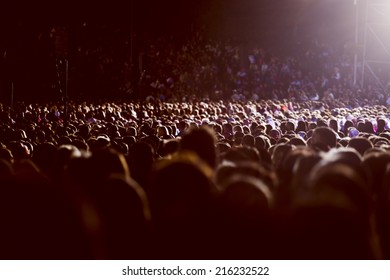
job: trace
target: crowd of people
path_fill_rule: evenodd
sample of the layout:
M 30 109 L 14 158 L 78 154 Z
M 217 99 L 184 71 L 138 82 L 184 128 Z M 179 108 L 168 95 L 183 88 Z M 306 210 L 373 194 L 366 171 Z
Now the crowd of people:
M 379 67 L 373 67 L 376 77 L 372 77 L 368 70 L 365 76 L 365 86 L 362 87 L 362 64 L 358 64 L 356 84 L 354 80 L 354 58 L 355 50 L 352 44 L 345 43 L 337 45 L 315 39 L 303 42 L 297 40 L 292 42 L 288 51 L 277 51 L 263 48 L 261 42 L 251 42 L 236 40 L 210 39 L 201 30 L 190 32 L 184 36 L 163 36 L 152 38 L 133 33 L 128 29 L 114 25 L 101 25 L 84 22 L 60 31 L 61 27 L 57 26 L 44 31 L 30 30 L 26 27 L 20 37 L 10 38 L 14 44 L 0 47 L 2 62 L 0 72 L 5 77 L 1 85 L 6 92 L 11 92 L 10 83 L 14 84 L 15 98 L 31 98 L 30 90 L 36 92 L 36 98 L 49 99 L 64 92 L 65 71 L 58 60 L 66 56 L 69 62 L 68 84 L 70 96 L 96 96 L 106 98 L 113 95 L 135 99 L 151 97 L 164 101 L 181 101 L 190 97 L 202 97 L 214 100 L 232 98 L 243 101 L 266 99 L 281 99 L 288 98 L 296 101 L 323 100 L 330 102 L 334 99 L 343 100 L 346 106 L 356 107 L 358 105 L 390 104 L 388 89 L 390 78 L 385 70 Z
M 259 47 L 230 42 L 210 41 L 198 34 L 179 44 L 169 39 L 146 41 L 137 47 L 141 75 L 134 80 L 134 58 L 128 53 L 132 43 L 125 35 L 114 45 L 101 47 L 99 42 L 91 48 L 87 35 L 84 43 L 71 51 L 70 87 L 69 100 L 34 103 L 15 102 L 10 106 L 0 103 L 0 259 L 390 259 L 390 253 L 390 96 L 385 86 L 390 81 L 383 71 L 380 76 L 382 86 L 367 79 L 364 88 L 353 80 L 353 53 L 347 45 L 337 48 L 314 40 L 304 46 L 292 47 L 292 55 L 278 56 Z M 122 96 L 113 90 L 125 92 L 127 100 L 109 100 L 87 99 L 83 93 L 90 91 L 100 97 L 109 95 Z M 57 78 L 61 79 L 62 74 L 57 68 Z M 89 32 L 80 31 L 79 38 Z
M 253 44 L 231 41 L 208 40 L 198 33 L 181 44 L 174 44 L 169 40 L 160 39 L 146 43 L 142 55 L 142 68 L 145 72 L 142 83 L 143 95 L 155 97 L 164 100 L 182 101 L 192 96 L 216 100 L 230 98 L 243 101 L 257 101 L 261 99 L 290 99 L 300 102 L 311 100 L 323 100 L 330 103 L 340 100 L 345 104 L 335 104 L 335 108 L 341 105 L 353 107 L 363 105 L 390 104 L 388 89 L 389 77 L 383 69 L 374 69 L 376 79 L 369 72 L 365 77 L 365 84 L 362 88 L 362 65 L 358 63 L 357 68 L 356 84 L 354 80 L 354 48 L 347 43 L 337 46 L 316 40 L 303 43 L 292 42 L 290 52 L 277 54 Z
M 299 102 L 286 99 L 249 101 L 235 100 L 204 101 L 200 100 L 165 102 L 157 99 L 141 102 L 69 102 L 66 117 L 62 103 L 32 104 L 19 103 L 12 109 L 2 104 L 0 108 L 0 197 L 1 245 L 0 258 L 6 259 L 388 259 L 390 255 L 389 192 L 390 164 L 390 110 L 383 105 L 356 107 L 332 107 L 333 103 L 311 100 Z

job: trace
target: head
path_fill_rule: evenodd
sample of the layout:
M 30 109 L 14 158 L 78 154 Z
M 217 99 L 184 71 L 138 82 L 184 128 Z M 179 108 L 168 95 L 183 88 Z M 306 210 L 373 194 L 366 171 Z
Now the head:
M 337 143 L 337 138 L 336 134 L 331 128 L 327 127 L 317 127 L 317 128 L 313 130 L 313 133 L 311 139 L 311 146 L 315 149 L 323 151 L 328 151 L 332 148 L 336 147 Z
M 196 154 L 212 168 L 214 169 L 216 166 L 217 160 L 216 147 L 215 149 L 216 139 L 215 133 L 210 127 L 201 126 L 203 127 L 191 129 L 182 137 L 180 144 L 180 151 L 188 151 L 193 152 Z

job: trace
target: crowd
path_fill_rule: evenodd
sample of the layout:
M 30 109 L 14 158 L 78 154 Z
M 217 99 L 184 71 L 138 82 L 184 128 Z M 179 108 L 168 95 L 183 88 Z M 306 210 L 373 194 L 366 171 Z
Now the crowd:
M 380 83 L 368 73 L 365 77 L 365 84 L 364 89 L 361 84 L 363 80 L 361 76 L 362 64 L 357 65 L 357 79 L 358 83 L 354 84 L 354 52 L 352 47 L 347 44 L 336 46 L 315 40 L 299 44 L 291 42 L 290 53 L 274 53 L 270 50 L 266 50 L 255 44 L 243 44 L 243 42 L 208 40 L 199 33 L 181 44 L 174 44 L 168 39 L 148 42 L 143 47 L 142 69 L 146 72 L 142 82 L 143 86 L 143 95 L 150 96 L 164 100 L 182 101 L 187 99 L 191 96 L 208 98 L 214 100 L 230 98 L 243 101 L 257 101 L 263 99 L 289 99 L 300 102 L 311 100 L 323 100 L 329 103 L 342 99 L 345 105 L 353 107 L 360 106 L 362 101 L 370 105 L 390 103 L 388 91 L 389 77 L 384 70 L 373 69 Z M 336 108 L 341 104 L 335 104 Z
M 68 117 L 64 116 L 64 104 L 16 104 L 13 110 L 5 105 L 0 106 L 0 210 L 0 258 L 5 259 L 380 259 L 390 258 L 389 189 L 390 167 L 390 111 L 385 105 L 333 108 L 328 102 L 312 100 L 297 102 L 286 99 L 250 101 L 233 100 L 217 101 L 188 100 L 184 102 L 164 102 L 154 99 L 146 102 L 68 102 Z
M 390 259 L 390 118 L 388 89 L 377 86 L 368 79 L 363 88 L 353 83 L 353 54 L 348 46 L 337 48 L 315 41 L 298 48 L 288 57 L 277 56 L 258 47 L 229 42 L 207 41 L 199 34 L 180 44 L 167 40 L 146 41 L 138 46 L 141 75 L 135 80 L 130 77 L 133 57 L 129 56 L 130 41 L 125 35 L 113 46 L 88 45 L 91 39 L 85 36 L 85 43 L 70 51 L 70 99 L 65 107 L 64 102 L 0 104 L 0 259 Z M 76 100 L 84 91 L 101 96 L 105 94 L 117 95 L 113 88 L 126 93 L 126 101 Z M 381 75 L 382 84 L 388 84 L 388 77 Z
M 60 95 L 60 90 L 64 91 L 65 72 L 58 61 L 58 57 L 66 56 L 69 61 L 69 96 L 80 96 L 109 97 L 113 95 L 135 99 L 151 97 L 164 101 L 181 101 L 193 97 L 202 97 L 214 100 L 233 98 L 241 101 L 288 98 L 300 102 L 323 99 L 328 103 L 335 99 L 343 99 L 347 106 L 356 107 L 360 101 L 370 105 L 381 104 L 390 104 L 388 91 L 389 77 L 386 71 L 378 66 L 372 69 L 381 81 L 381 88 L 369 72 L 366 73 L 364 89 L 362 85 L 362 64 L 358 65 L 357 78 L 358 84 L 354 84 L 354 47 L 348 44 L 335 45 L 315 39 L 307 42 L 292 41 L 288 52 L 265 49 L 261 47 L 261 42 L 245 42 L 234 40 L 210 39 L 200 31 L 187 34 L 181 37 L 162 37 L 152 38 L 138 34 L 132 34 L 130 29 L 114 25 L 103 25 L 81 22 L 76 26 L 70 26 L 62 36 L 58 26 L 46 31 L 34 31 L 27 29 L 20 36 L 9 40 L 15 43 L 8 46 L 0 46 L 2 64 L 0 70 L 6 84 L 2 90 L 11 92 L 10 84 L 14 82 L 15 98 L 24 97 L 32 100 L 43 96 L 47 99 Z M 29 91 L 32 87 L 36 93 L 33 99 Z

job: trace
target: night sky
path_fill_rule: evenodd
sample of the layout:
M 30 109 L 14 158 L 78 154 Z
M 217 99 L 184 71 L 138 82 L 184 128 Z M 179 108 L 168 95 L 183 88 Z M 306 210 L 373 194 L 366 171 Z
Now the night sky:
M 37 28 L 42 28 L 49 25 L 60 24 L 77 24 L 85 21 L 102 24 L 112 24 L 128 28 L 133 22 L 139 32 L 170 34 L 178 34 L 187 30 L 192 27 L 206 26 L 212 36 L 263 36 L 267 35 L 274 36 L 273 31 L 285 34 L 291 33 L 293 28 L 309 29 L 312 33 L 323 32 L 324 37 L 328 33 L 344 31 L 353 25 L 353 0 L 164 0 L 90 1 L 54 1 L 46 3 L 40 3 L 40 1 L 14 1 L 2 8 L 3 15 L 0 19 L 2 25 L 1 29 L 12 29 L 19 25 L 26 25 Z

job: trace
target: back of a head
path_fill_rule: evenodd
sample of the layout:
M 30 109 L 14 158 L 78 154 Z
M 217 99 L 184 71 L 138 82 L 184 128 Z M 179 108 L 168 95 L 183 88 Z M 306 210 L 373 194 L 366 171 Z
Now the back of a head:
M 181 140 L 180 145 L 180 151 L 190 151 L 195 153 L 213 169 L 216 167 L 217 159 L 215 144 L 216 144 L 216 139 L 214 131 L 208 127 L 202 126 L 202 127 L 189 130 L 188 133 L 184 134 Z
M 336 119 L 330 119 L 329 122 L 329 127 L 335 131 L 336 132 L 338 132 L 339 129 L 338 124 Z
M 321 156 L 318 154 L 313 154 L 309 155 L 306 155 L 299 158 L 297 160 L 294 164 L 294 166 L 292 170 L 293 174 L 293 177 L 291 183 L 292 188 L 293 186 L 294 191 L 298 193 L 306 191 L 309 182 L 309 178 L 308 173 L 309 175 L 311 171 L 314 166 L 321 160 Z
M 311 146 L 316 149 L 318 149 L 322 151 L 327 151 L 331 149 L 332 148 L 336 147 L 337 143 L 337 138 L 336 134 L 331 128 L 327 127 L 317 127 L 313 132 L 311 139 Z
M 373 152 L 365 155 L 362 164 L 364 168 L 368 173 L 370 180 L 370 188 L 373 194 L 377 199 L 380 194 L 381 186 L 385 176 L 387 166 L 390 162 L 390 154 L 383 152 Z
M 196 159 L 196 155 L 189 154 L 179 155 L 172 160 L 165 160 L 158 163 L 153 175 L 151 195 L 152 199 L 152 207 L 154 214 L 154 218 L 161 222 L 184 218 L 190 216 L 199 214 L 205 206 L 212 194 L 212 186 L 209 178 L 211 170 L 206 164 Z
M 248 134 L 246 134 L 242 139 L 241 144 L 245 146 L 247 146 L 254 147 L 255 145 L 255 139 L 252 135 Z
M 230 161 L 236 163 L 240 162 L 251 161 L 259 163 L 261 161 L 261 157 L 258 150 L 256 148 L 249 146 L 239 146 L 237 147 L 233 147 L 227 150 L 221 157 L 224 160 Z
M 302 131 L 306 132 L 307 130 L 307 125 L 303 120 L 299 120 L 297 125 L 296 132 L 301 131 Z
M 353 205 L 359 215 L 363 219 L 368 217 L 371 210 L 371 203 L 368 186 L 366 186 L 363 174 L 348 164 L 336 161 L 323 164 L 320 163 L 314 167 L 311 173 L 311 187 L 316 190 L 326 189 L 333 190 L 347 197 Z
M 361 166 L 362 160 L 362 156 L 354 149 L 350 147 L 341 147 L 337 148 L 334 148 L 329 151 L 325 154 L 324 155 L 324 163 L 342 163 L 346 164 L 351 167 L 355 170 L 358 170 Z
M 382 132 L 383 132 L 383 129 L 384 131 L 386 125 L 386 121 L 382 118 L 379 118 L 377 121 L 377 132 L 378 134 Z
M 15 160 L 19 160 L 26 159 L 30 158 L 30 152 L 27 147 L 26 145 L 19 141 L 12 141 L 6 146 L 10 149 Z
M 307 194 L 298 201 L 291 213 L 291 246 L 290 250 L 294 252 L 292 257 L 302 259 L 370 259 L 375 258 L 375 252 L 370 241 L 371 240 L 370 217 L 371 212 L 370 199 L 359 175 L 347 165 L 336 163 L 320 167 L 315 167 L 312 171 L 312 179 Z
M 286 131 L 295 131 L 295 124 L 293 122 L 289 121 L 287 122 L 286 123 Z
M 99 180 L 107 178 L 113 174 L 120 174 L 127 178 L 131 175 L 126 161 L 123 155 L 119 153 L 113 149 L 109 148 L 104 149 L 98 150 L 93 153 L 90 159 L 90 167 L 95 174 L 96 175 L 95 180 L 99 181 Z
M 166 156 L 171 155 L 178 151 L 180 145 L 178 139 L 171 139 L 173 140 L 164 141 L 162 148 L 161 156 Z
M 102 181 L 97 193 L 95 200 L 97 210 L 100 215 L 103 231 L 103 243 L 107 252 L 109 259 L 132 259 L 147 258 L 150 253 L 147 249 L 150 245 L 149 223 L 150 219 L 150 212 L 146 196 L 141 187 L 132 179 L 121 176 L 114 175 Z
M 355 149 L 359 152 L 362 157 L 366 151 L 373 148 L 374 146 L 367 138 L 361 137 L 357 137 L 351 139 L 348 144 L 348 147 L 351 147 Z
M 0 148 L 0 159 L 3 160 L 8 161 L 6 162 L 12 163 L 13 161 L 13 157 L 12 153 L 9 149 L 5 148 Z
M 275 168 L 275 170 L 279 170 L 281 167 L 285 159 L 289 152 L 296 148 L 292 145 L 288 144 L 278 144 L 275 148 L 272 154 L 272 162 Z
M 63 169 L 72 157 L 77 157 L 81 156 L 81 152 L 80 151 L 77 147 L 73 145 L 68 144 L 66 145 L 61 145 L 57 150 L 56 156 L 56 160 L 57 168 L 59 169 Z
M 293 137 L 286 143 L 289 144 L 296 146 L 305 146 L 307 145 L 305 140 L 300 137 Z
M 373 124 L 371 123 L 373 122 L 367 121 L 365 123 L 365 132 L 372 134 L 374 134 L 375 133 Z
M 370 239 L 367 233 L 369 227 L 367 223 L 362 223 L 346 198 L 340 193 L 324 190 L 319 193 L 312 196 L 291 211 L 291 224 L 289 230 L 289 246 L 287 258 L 300 259 L 371 259 L 375 257 L 369 242 Z
M 152 177 L 151 198 L 151 204 L 152 216 L 156 232 L 156 241 L 157 253 L 159 257 L 170 258 L 203 258 L 208 257 L 213 253 L 208 250 L 215 240 L 211 233 L 215 224 L 215 219 L 213 218 L 214 196 L 214 188 L 211 182 L 212 170 L 207 164 L 203 162 L 194 154 L 189 155 L 189 154 L 177 154 L 173 160 L 165 159 L 158 163 Z
M 223 189 L 224 190 L 222 196 L 225 202 L 233 209 L 235 209 L 236 214 L 241 214 L 243 219 L 256 219 L 268 216 L 273 201 L 273 196 L 268 186 L 265 185 L 262 181 L 257 178 L 243 174 L 236 174 L 228 179 L 224 184 Z
M 273 195 L 268 186 L 260 179 L 244 174 L 237 173 L 226 180 L 223 184 L 223 191 L 220 198 L 220 203 L 221 213 L 219 221 L 222 232 L 220 237 L 223 245 L 221 249 L 225 258 L 240 259 L 251 259 L 266 258 L 271 256 L 273 244 L 271 218 L 273 199 Z M 266 244 L 261 240 L 267 240 Z

